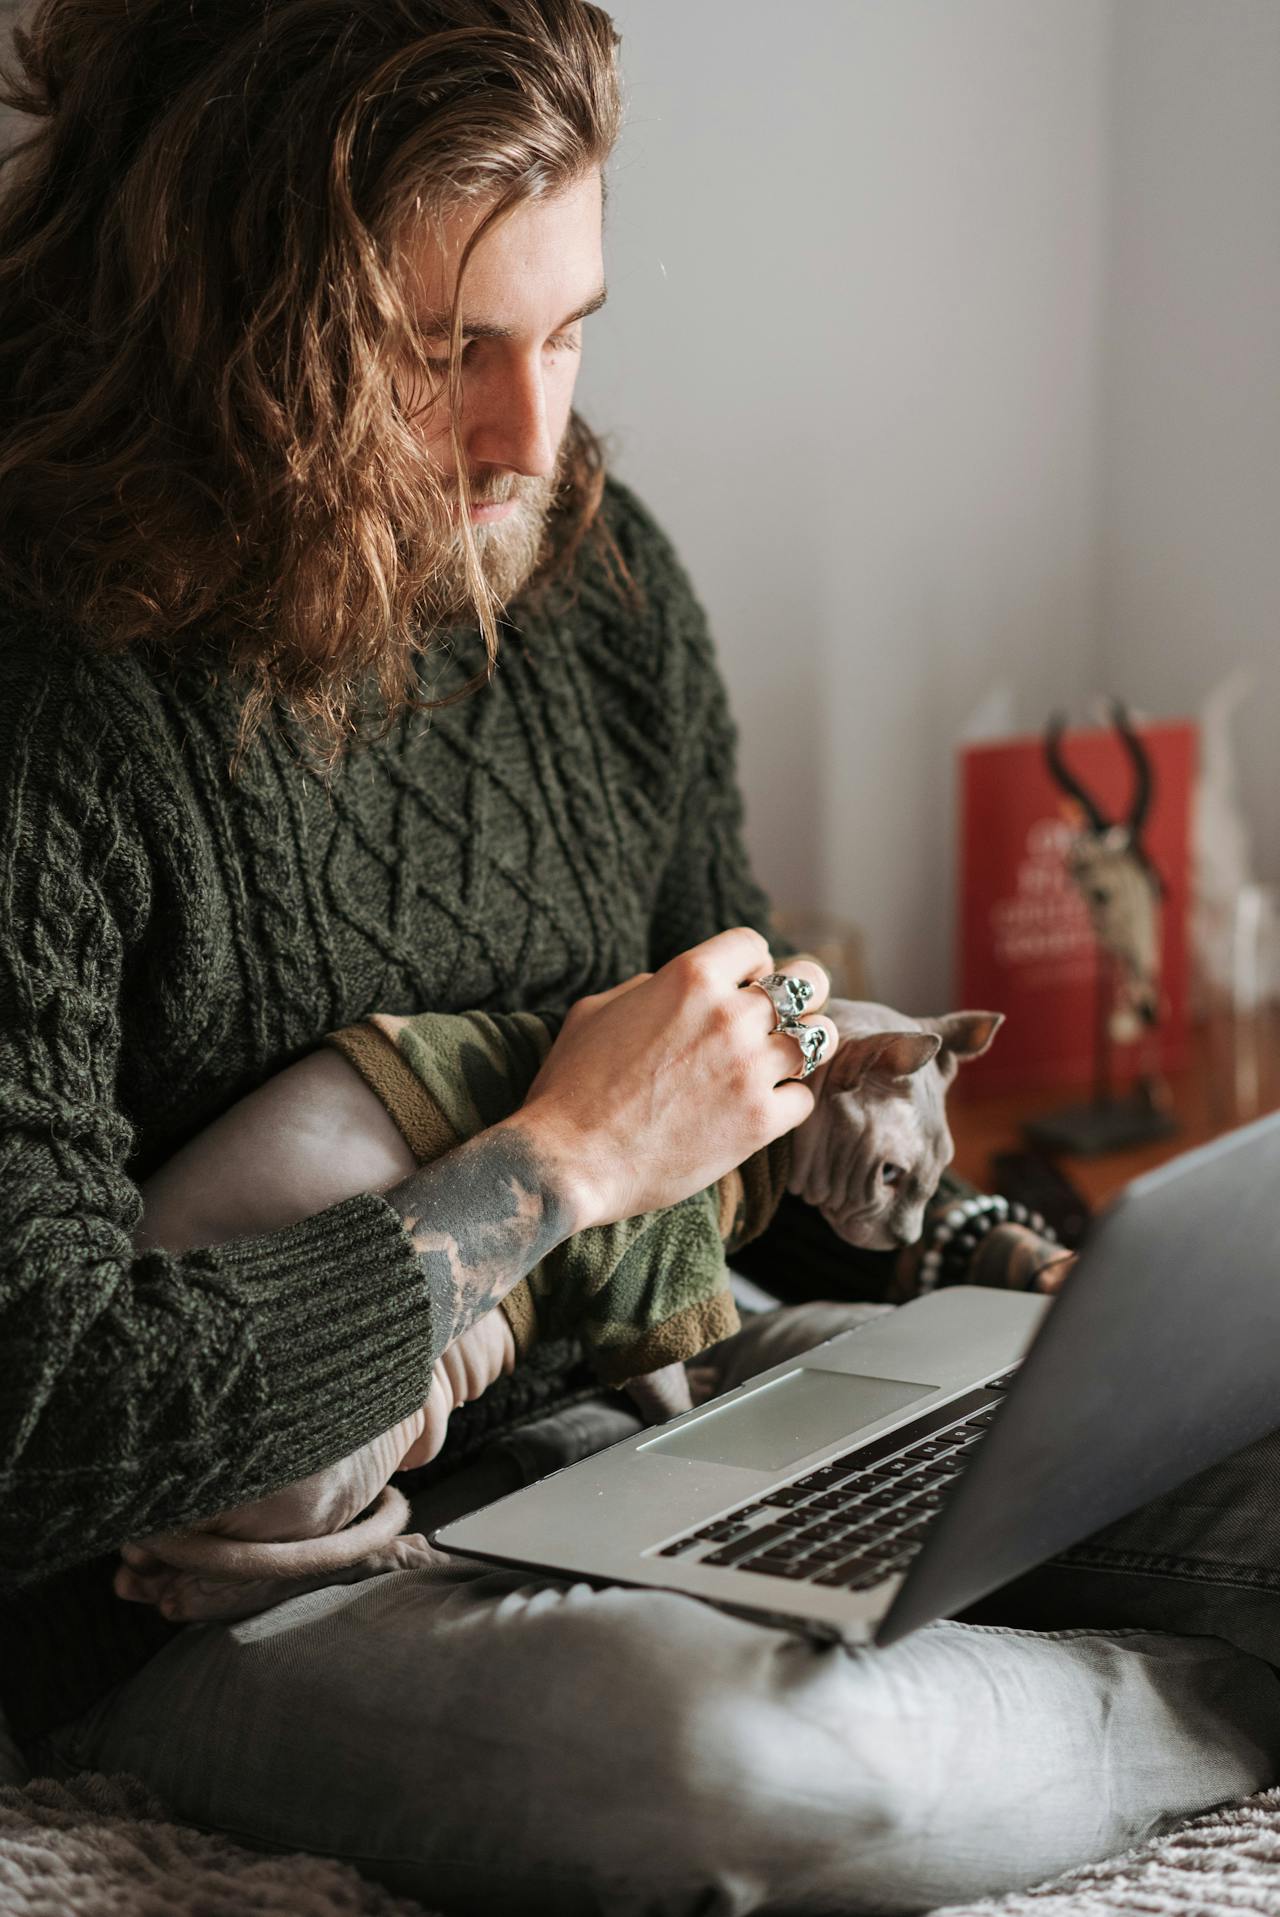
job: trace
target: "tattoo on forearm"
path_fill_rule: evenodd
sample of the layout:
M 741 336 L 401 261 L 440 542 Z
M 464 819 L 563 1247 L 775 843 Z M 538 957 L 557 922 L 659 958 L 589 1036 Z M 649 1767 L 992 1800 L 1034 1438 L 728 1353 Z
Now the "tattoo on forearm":
M 401 1217 L 417 1251 L 433 1307 L 451 1342 L 496 1305 L 570 1230 L 568 1204 L 532 1146 L 518 1131 L 503 1129 L 462 1144 L 446 1156 L 421 1167 L 385 1195 Z

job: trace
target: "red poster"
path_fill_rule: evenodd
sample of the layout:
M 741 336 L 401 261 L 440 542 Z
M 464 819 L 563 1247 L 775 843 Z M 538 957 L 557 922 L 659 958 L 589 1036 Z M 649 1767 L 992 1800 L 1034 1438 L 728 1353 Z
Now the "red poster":
M 963 748 L 960 755 L 959 1004 L 1005 1012 L 1007 1021 L 990 1053 L 966 1067 L 961 1081 L 967 1093 L 1088 1086 L 1095 1072 L 1099 968 L 1111 964 L 1100 956 L 1088 909 L 1067 863 L 1074 840 L 1098 824 L 1051 776 L 1042 738 Z M 1139 839 L 1164 888 L 1158 919 L 1158 1021 L 1152 1029 L 1113 1047 L 1112 1065 L 1118 1090 L 1145 1072 L 1177 1070 L 1185 1061 L 1188 1031 L 1188 939 L 1191 805 L 1196 761 L 1196 728 L 1187 721 L 1134 726 L 1149 759 L 1152 787 Z M 1123 825 L 1130 816 L 1137 781 L 1131 756 L 1114 728 L 1067 731 L 1061 741 L 1061 757 L 1104 821 Z

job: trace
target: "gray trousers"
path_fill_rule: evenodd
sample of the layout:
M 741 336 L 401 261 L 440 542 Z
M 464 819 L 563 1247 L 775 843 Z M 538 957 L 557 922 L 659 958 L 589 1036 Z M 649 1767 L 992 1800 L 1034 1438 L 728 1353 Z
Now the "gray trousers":
M 1276 1781 L 1280 1760 L 1280 1534 L 1274 1521 L 1277 1452 L 1271 1439 L 1112 1530 L 1011 1597 L 1047 1629 L 1028 1630 L 1017 1612 L 990 1624 L 942 1622 L 885 1651 L 813 1643 L 797 1632 L 744 1621 L 691 1598 L 452 1564 L 309 1593 L 242 1623 L 191 1626 L 136 1676 L 45 1745 L 46 1767 L 134 1772 L 180 1817 L 260 1847 L 337 1854 L 395 1889 L 452 1912 L 627 1917 L 915 1910 L 1030 1883 L 1071 1865 L 1106 1856 L 1190 1813 Z M 528 1427 L 417 1501 L 414 1520 L 424 1530 L 623 1434 L 636 1422 L 618 1400 L 601 1400 Z M 867 1316 L 869 1307 L 807 1306 L 758 1318 L 716 1352 L 723 1388 Z

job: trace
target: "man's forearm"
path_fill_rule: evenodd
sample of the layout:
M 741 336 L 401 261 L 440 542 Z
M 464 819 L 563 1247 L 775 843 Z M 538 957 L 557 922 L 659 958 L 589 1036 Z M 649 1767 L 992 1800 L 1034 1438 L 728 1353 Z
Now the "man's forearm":
M 555 1247 L 576 1229 L 575 1207 L 564 1168 L 537 1144 L 532 1133 L 517 1122 L 506 1121 L 418 1169 L 383 1195 L 400 1215 L 417 1251 L 433 1308 L 451 1343 L 494 1307 Z
M 435 1357 L 503 1298 L 554 1246 L 588 1221 L 581 1145 L 563 1143 L 548 1122 L 522 1110 L 426 1164 L 415 1166 L 412 1153 L 382 1102 L 339 1052 L 323 1047 L 266 1081 L 185 1146 L 147 1182 L 139 1245 L 179 1250 L 272 1232 L 363 1191 L 382 1192 L 410 1233 L 431 1298 Z

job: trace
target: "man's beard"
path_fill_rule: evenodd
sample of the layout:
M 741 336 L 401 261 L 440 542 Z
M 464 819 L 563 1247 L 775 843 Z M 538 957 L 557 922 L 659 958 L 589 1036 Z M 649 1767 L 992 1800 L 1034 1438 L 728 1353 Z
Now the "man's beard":
M 506 608 L 534 575 L 543 551 L 547 522 L 556 498 L 558 478 L 511 475 L 472 487 L 471 504 L 476 505 L 516 501 L 515 510 L 500 521 L 470 527 L 483 578 L 500 606 Z M 456 526 L 440 552 L 424 595 L 424 611 L 433 626 L 448 626 L 474 616 L 474 602 L 468 579 L 462 533 Z

